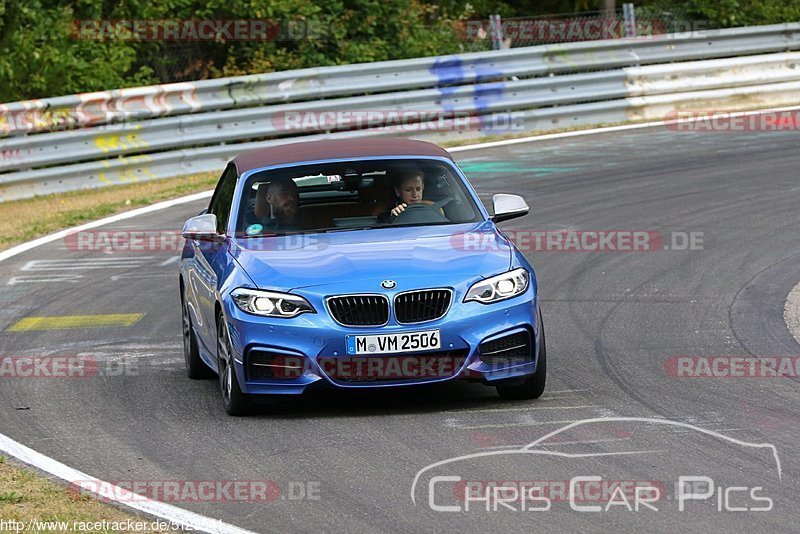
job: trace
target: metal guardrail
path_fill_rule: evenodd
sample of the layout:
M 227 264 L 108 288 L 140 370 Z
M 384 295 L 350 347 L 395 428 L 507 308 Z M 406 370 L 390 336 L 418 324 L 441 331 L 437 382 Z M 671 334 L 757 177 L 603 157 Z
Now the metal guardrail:
M 51 131 L 55 125 L 47 121 L 48 116 L 64 119 L 64 125 L 81 127 L 105 124 L 124 118 L 142 119 L 239 107 L 325 98 L 347 95 L 402 90 L 452 83 L 474 83 L 494 72 L 506 76 L 530 76 L 586 70 L 796 50 L 800 47 L 800 24 L 792 23 L 666 35 L 647 38 L 573 43 L 464 54 L 457 56 L 422 58 L 334 67 L 325 67 L 193 82 L 151 86 L 81 94 L 5 104 L 0 104 L 0 135 Z M 20 129 L 16 117 L 30 115 Z M 46 120 L 36 121 L 37 114 Z
M 25 135 L 0 138 L 0 201 L 58 191 L 161 178 L 218 169 L 233 155 L 252 148 L 320 138 L 398 135 L 441 141 L 501 133 L 491 119 L 512 120 L 519 130 L 532 131 L 660 117 L 677 106 L 714 104 L 719 108 L 732 99 L 755 106 L 799 103 L 796 82 L 800 83 L 800 53 L 779 53 L 800 48 L 800 23 L 633 39 L 572 43 L 440 57 L 323 68 L 96 93 L 0 105 L 0 128 L 22 115 L 60 110 L 84 128 L 36 133 L 48 124 L 32 124 Z M 292 128 L 285 126 L 287 114 L 315 117 L 324 112 L 359 112 L 365 110 L 420 111 L 418 128 L 401 131 L 375 128 L 345 131 L 349 126 L 298 123 Z M 442 131 L 426 120 L 424 112 L 462 116 L 462 129 Z M 686 59 L 729 58 L 690 62 Z

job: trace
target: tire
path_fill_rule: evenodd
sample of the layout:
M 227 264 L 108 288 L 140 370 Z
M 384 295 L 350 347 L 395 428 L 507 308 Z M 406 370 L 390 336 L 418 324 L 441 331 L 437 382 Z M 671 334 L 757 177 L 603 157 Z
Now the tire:
M 536 372 L 532 375 L 526 377 L 522 383 L 495 386 L 501 399 L 510 400 L 526 400 L 537 399 L 544 393 L 546 381 L 546 345 L 543 321 L 539 312 L 540 324 L 540 341 L 539 354 Z
M 200 359 L 198 344 L 197 340 L 192 329 L 190 312 L 183 293 L 183 288 L 181 288 L 182 322 L 183 352 L 187 374 L 190 379 L 207 379 L 214 376 L 213 371 Z
M 227 414 L 233 416 L 245 415 L 250 411 L 251 405 L 249 397 L 242 393 L 233 364 L 232 352 L 229 333 L 223 317 L 219 315 L 217 321 L 217 353 L 219 384 L 224 407 Z

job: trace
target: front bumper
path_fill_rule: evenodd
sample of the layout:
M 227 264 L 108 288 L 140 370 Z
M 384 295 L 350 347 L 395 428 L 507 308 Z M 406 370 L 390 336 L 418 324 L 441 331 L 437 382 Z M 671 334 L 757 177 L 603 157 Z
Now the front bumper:
M 225 315 L 230 333 L 237 377 L 244 393 L 258 395 L 281 394 L 301 394 L 310 386 L 324 385 L 344 389 L 381 388 L 436 383 L 466 377 L 483 381 L 490 385 L 496 381 L 530 375 L 536 372 L 540 339 L 537 297 L 530 286 L 526 293 L 509 300 L 489 305 L 456 301 L 442 319 L 413 325 L 400 325 L 392 321 L 381 327 L 344 327 L 335 322 L 324 307 L 315 302 L 316 314 L 307 313 L 291 319 L 279 319 L 256 316 L 243 312 L 230 301 L 225 302 Z M 434 355 L 445 351 L 454 357 L 457 363 L 446 376 L 411 377 L 389 380 L 344 381 L 331 374 L 331 369 L 347 357 L 345 336 L 357 334 L 383 334 L 416 332 L 439 329 L 441 337 L 441 347 L 436 351 L 396 354 L 381 354 L 381 358 Z M 506 365 L 481 361 L 479 347 L 482 342 L 523 330 L 530 333 L 530 356 L 523 361 Z M 294 361 L 303 360 L 302 371 L 280 378 L 254 378 L 248 360 L 255 351 L 284 355 Z

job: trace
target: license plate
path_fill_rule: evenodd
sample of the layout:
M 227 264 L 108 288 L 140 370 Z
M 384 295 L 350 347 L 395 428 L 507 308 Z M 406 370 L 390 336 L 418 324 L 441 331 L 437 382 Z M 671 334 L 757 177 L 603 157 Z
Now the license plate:
M 371 335 L 354 335 L 346 336 L 347 350 L 347 355 L 400 353 L 414 352 L 439 349 L 441 345 L 440 333 L 438 329 L 428 331 L 391 334 Z

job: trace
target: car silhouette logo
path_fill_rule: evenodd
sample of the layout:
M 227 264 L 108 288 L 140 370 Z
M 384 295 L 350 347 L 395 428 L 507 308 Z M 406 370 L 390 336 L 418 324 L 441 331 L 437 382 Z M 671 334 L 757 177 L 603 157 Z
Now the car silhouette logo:
M 396 287 L 396 282 L 392 280 L 385 280 L 381 282 L 381 287 L 385 289 L 392 289 Z

